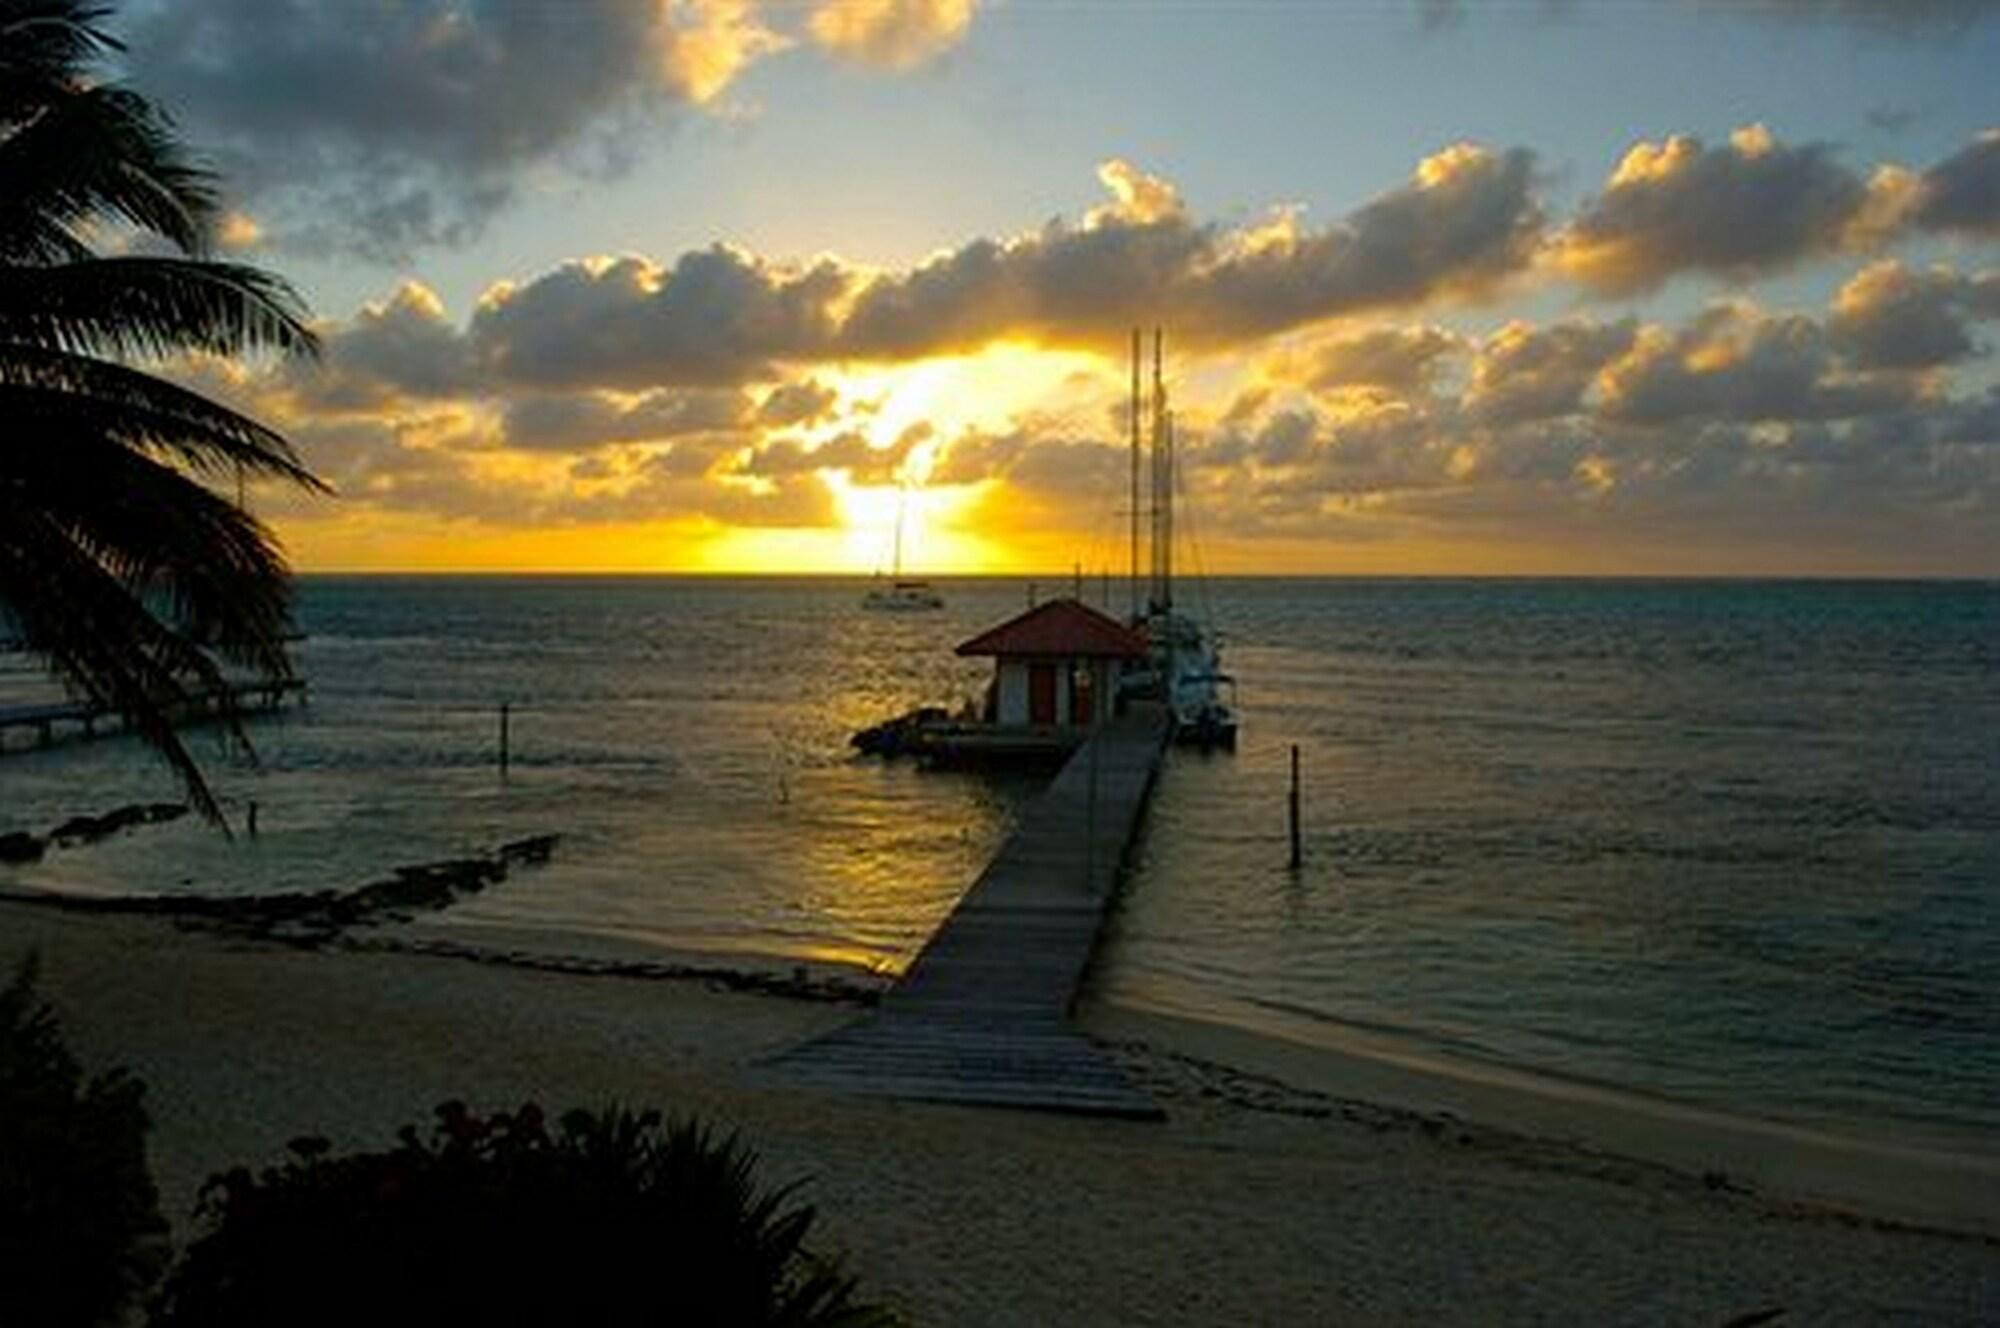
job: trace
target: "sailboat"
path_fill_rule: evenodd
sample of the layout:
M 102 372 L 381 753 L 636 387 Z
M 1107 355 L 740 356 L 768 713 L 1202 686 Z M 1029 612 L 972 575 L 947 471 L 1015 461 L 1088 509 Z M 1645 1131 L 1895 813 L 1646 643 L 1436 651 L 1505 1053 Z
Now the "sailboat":
M 892 571 L 886 586 L 880 573 L 876 574 L 875 583 L 863 598 L 863 609 L 875 611 L 929 611 L 943 609 L 944 601 L 940 593 L 926 580 L 902 576 L 901 559 L 907 492 L 907 484 L 899 494 L 896 520 Z
M 1142 335 L 1134 328 L 1132 342 L 1131 437 L 1131 489 L 1132 626 L 1146 632 L 1152 652 L 1145 668 L 1127 675 L 1128 692 L 1151 694 L 1166 702 L 1174 719 L 1176 741 L 1206 748 L 1235 746 L 1238 724 L 1233 706 L 1224 697 L 1225 688 L 1233 700 L 1235 679 L 1222 671 L 1217 636 L 1208 626 L 1174 606 L 1174 507 L 1177 489 L 1174 471 L 1173 422 L 1162 373 L 1163 333 L 1154 330 L 1151 429 L 1150 581 L 1145 606 L 1139 606 L 1139 513 Z

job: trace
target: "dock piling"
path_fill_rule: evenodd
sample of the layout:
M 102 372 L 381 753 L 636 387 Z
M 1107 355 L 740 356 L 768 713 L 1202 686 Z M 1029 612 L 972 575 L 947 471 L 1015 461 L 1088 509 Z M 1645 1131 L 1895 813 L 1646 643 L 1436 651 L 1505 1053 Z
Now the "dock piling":
M 499 771 L 503 778 L 507 775 L 509 766 L 510 716 L 510 704 L 502 701 L 499 711 Z
M 1290 852 L 1289 867 L 1294 870 L 1300 868 L 1302 861 L 1300 827 L 1300 752 L 1298 744 L 1292 744 L 1290 748 L 1290 786 L 1288 796 L 1288 813 Z

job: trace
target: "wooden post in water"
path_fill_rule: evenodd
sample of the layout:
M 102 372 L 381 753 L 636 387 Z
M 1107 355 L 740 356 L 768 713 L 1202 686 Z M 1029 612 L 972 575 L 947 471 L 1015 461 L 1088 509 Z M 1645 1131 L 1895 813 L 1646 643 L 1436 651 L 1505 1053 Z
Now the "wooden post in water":
M 500 706 L 499 722 L 499 770 L 503 778 L 508 774 L 509 754 L 510 703 L 502 702 Z
M 1302 862 L 1300 831 L 1300 761 L 1298 744 L 1293 744 L 1290 749 L 1290 785 L 1288 797 L 1288 813 L 1290 850 L 1289 867 L 1298 870 Z

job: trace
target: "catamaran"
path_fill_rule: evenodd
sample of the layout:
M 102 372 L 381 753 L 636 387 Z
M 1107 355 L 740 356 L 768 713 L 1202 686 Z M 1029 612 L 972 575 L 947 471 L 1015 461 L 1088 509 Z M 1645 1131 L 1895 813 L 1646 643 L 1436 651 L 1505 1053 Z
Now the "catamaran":
M 906 486 L 899 494 L 894 539 L 892 571 L 886 585 L 880 573 L 876 574 L 875 583 L 863 598 L 863 609 L 878 611 L 927 611 L 943 609 L 944 601 L 940 593 L 927 580 L 902 576 L 901 559 L 907 490 Z

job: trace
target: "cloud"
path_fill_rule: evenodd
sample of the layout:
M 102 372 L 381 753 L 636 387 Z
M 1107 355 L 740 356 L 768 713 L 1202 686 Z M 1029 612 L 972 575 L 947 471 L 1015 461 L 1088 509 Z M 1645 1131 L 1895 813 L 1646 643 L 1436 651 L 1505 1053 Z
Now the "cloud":
M 1747 422 L 1849 418 L 1906 409 L 1916 403 L 1921 387 L 1905 376 L 1853 373 L 1838 361 L 1826 331 L 1815 319 L 1795 314 L 1766 314 L 1745 305 L 1715 305 L 1679 331 L 1644 328 L 1625 357 L 1606 369 L 1601 378 L 1603 416 L 1617 421 L 1655 427 L 1701 418 Z
M 1451 360 L 1461 353 L 1464 345 L 1458 335 L 1434 326 L 1377 328 L 1324 340 L 1299 356 L 1301 362 L 1286 368 L 1313 388 L 1325 390 L 1361 387 L 1387 388 L 1407 395 L 1424 391 Z
M 574 261 L 519 283 L 501 282 L 483 296 L 465 333 L 473 363 L 495 386 L 547 390 L 617 389 L 770 382 L 792 365 L 843 360 L 898 360 L 969 351 L 1009 338 L 1082 348 L 1120 344 L 1133 324 L 1164 322 L 1184 346 L 1232 345 L 1349 314 L 1416 306 L 1447 295 L 1479 296 L 1531 263 L 1541 232 L 1541 213 L 1530 192 L 1531 155 L 1459 146 L 1425 160 L 1411 182 L 1368 203 L 1341 222 L 1316 232 L 1293 224 L 1238 232 L 1195 223 L 1169 185 L 1117 161 L 1102 172 L 1115 201 L 1075 226 L 1059 221 L 1010 240 L 979 239 L 908 269 L 870 272 L 826 257 L 805 266 L 778 264 L 725 244 L 685 253 L 667 267 L 639 256 Z M 772 410 L 801 409 L 806 398 L 773 393 Z
M 321 328 L 324 355 L 319 365 L 293 363 L 286 367 L 287 380 L 303 405 L 326 411 L 379 410 L 396 402 L 450 398 L 475 393 L 481 385 L 470 352 L 436 294 L 418 281 L 405 282 L 386 300 L 365 305 L 350 321 Z
M 1955 36 L 2000 8 L 2000 0 L 1680 0 L 1685 7 L 1716 10 L 1729 17 L 1850 26 L 1863 32 L 1907 38 Z M 1412 0 L 1422 29 L 1434 32 L 1463 25 L 1475 6 L 1468 0 Z M 1537 18 L 1544 21 L 1565 17 L 1585 8 L 1589 0 L 1544 0 L 1533 8 Z M 1527 6 L 1491 6 L 1509 15 Z
M 835 389 L 821 385 L 816 379 L 809 379 L 783 384 L 771 390 L 757 408 L 759 422 L 770 427 L 783 427 L 814 424 L 827 416 L 838 403 L 839 394 Z
M 358 8 L 354 0 L 175 0 L 134 10 L 126 35 L 133 81 L 169 106 L 252 203 L 272 245 L 295 252 L 352 254 L 383 263 L 405 263 L 420 249 L 469 243 L 516 197 L 530 172 L 549 170 L 595 180 L 623 172 L 672 126 L 675 114 L 723 104 L 727 92 L 754 64 L 797 44 L 767 19 L 787 8 L 764 0 L 401 0 Z M 821 47 L 866 65 L 895 70 L 919 62 L 964 39 L 974 0 L 827 0 L 807 24 Z
M 172 107 L 196 139 L 217 152 L 232 184 L 248 190 L 281 222 L 276 239 L 335 244 L 387 259 L 419 247 L 469 239 L 513 194 L 519 170 L 584 147 L 609 119 L 674 95 L 655 69 L 663 25 L 653 0 L 472 0 L 416 0 L 357 13 L 348 5 L 295 0 L 181 0 L 145 10 L 131 25 L 129 62 L 134 82 Z
M 1737 280 L 1780 270 L 1810 258 L 1838 251 L 1868 203 L 1869 185 L 1835 160 L 1825 145 L 1788 146 L 1779 143 L 1760 125 L 1737 130 L 1725 146 L 1709 148 L 1697 137 L 1677 134 L 1661 142 L 1639 142 L 1628 151 L 1605 186 L 1558 238 L 1553 259 L 1562 271 L 1598 291 L 1623 295 L 1651 289 L 1683 271 L 1699 270 Z
M 1915 224 L 1931 231 L 1957 232 L 1980 238 L 2000 238 L 2000 128 L 1985 130 L 1963 149 L 1923 173 L 1918 183 L 1918 197 L 1913 216 Z
M 568 524 L 699 521 L 719 526 L 822 528 L 839 525 L 839 512 L 831 492 L 816 474 L 805 472 L 745 481 L 717 470 L 712 456 L 678 443 L 672 450 L 631 454 L 623 458 L 586 493 L 567 495 L 556 512 Z
M 691 102 L 702 105 L 714 101 L 748 66 L 764 56 L 786 49 L 792 43 L 760 21 L 755 0 L 664 0 L 658 34 L 659 66 L 669 90 Z
M 892 444 L 876 446 L 864 435 L 851 429 L 810 447 L 794 438 L 773 441 L 747 454 L 737 473 L 748 476 L 775 477 L 836 470 L 844 472 L 855 482 L 868 485 L 896 484 L 903 476 L 903 468 L 912 449 L 932 435 L 932 426 L 921 422 L 905 430 Z
M 831 495 L 815 475 L 805 474 L 743 484 L 715 474 L 717 460 L 735 449 L 716 435 L 689 436 L 667 445 L 601 451 L 581 459 L 555 455 L 499 453 L 471 433 L 464 418 L 443 411 L 435 416 L 403 420 L 359 419 L 302 423 L 294 428 L 295 441 L 314 466 L 337 482 L 347 508 L 420 514 L 435 521 L 472 521 L 498 528 L 523 529 L 614 523 L 677 521 L 742 526 L 829 526 L 839 520 Z
M 1148 173 L 1122 159 L 1114 158 L 1100 163 L 1097 173 L 1100 182 L 1112 196 L 1113 202 L 1092 210 L 1086 216 L 1086 228 L 1112 223 L 1147 225 L 1178 220 L 1185 216 L 1186 209 L 1178 190 L 1165 179 Z
M 1274 233 L 1247 250 L 1227 254 L 1196 282 L 1192 300 L 1212 336 L 1223 337 L 1254 335 L 1377 309 L 1414 307 L 1444 295 L 1473 300 L 1492 294 L 1504 280 L 1526 271 L 1541 240 L 1544 216 L 1533 193 L 1534 155 L 1523 148 L 1499 152 L 1461 142 L 1422 160 L 1411 181 L 1370 201 L 1339 223 L 1320 232 Z
M 1542 328 L 1517 319 L 1492 334 L 1479 346 L 1464 406 L 1473 417 L 1488 424 L 1511 424 L 1573 415 L 1590 407 L 1589 395 L 1603 369 L 1632 349 L 1639 325 L 1631 318 L 1605 323 L 1582 318 L 1571 318 Z
M 1942 266 L 1915 271 L 1894 260 L 1884 260 L 1861 271 L 1838 291 L 1830 329 L 1837 343 L 1860 368 L 1923 370 L 1967 359 L 1978 351 L 1968 324 L 1976 319 L 2000 317 L 2000 272 L 1968 277 Z
M 1730 547 L 1833 550 L 1849 560 L 1977 549 L 2000 504 L 2000 400 L 1949 333 L 2000 313 L 2000 278 L 1879 262 L 1857 273 L 1824 313 L 1769 311 L 1741 301 L 1718 304 L 1679 324 L 1569 317 L 1543 325 L 1511 320 L 1480 338 L 1420 325 L 1384 325 L 1282 343 L 1250 361 L 1234 349 L 1214 361 L 1235 373 L 1200 390 L 1188 372 L 1181 435 L 1182 475 L 1204 536 L 1253 551 L 1276 541 L 1322 550 L 1401 538 L 1623 551 L 1637 547 L 1710 553 Z M 1123 381 L 1099 376 L 1046 414 L 1027 404 L 1001 426 L 938 436 L 920 419 L 887 447 L 856 430 L 806 437 L 801 411 L 832 419 L 832 390 L 809 378 L 743 388 L 684 385 L 641 390 L 539 389 L 498 375 L 495 361 L 478 358 L 477 390 L 463 398 L 391 393 L 378 414 L 307 413 L 295 430 L 309 460 L 339 483 L 350 507 L 520 528 L 642 522 L 830 528 L 840 522 L 832 479 L 893 484 L 914 448 L 936 453 L 927 484 L 956 489 L 986 538 L 1024 540 L 1096 530 L 1129 479 L 1123 433 L 1111 404 Z M 414 290 L 382 304 L 367 330 L 430 326 L 442 317 Z M 1953 396 L 1961 380 L 1979 383 L 1979 395 Z
M 1344 315 L 1415 306 L 1447 294 L 1478 297 L 1529 265 L 1540 237 L 1543 217 L 1532 193 L 1532 154 L 1519 149 L 1502 153 L 1461 143 L 1424 160 L 1409 183 L 1381 195 L 1332 226 L 1312 232 L 1294 225 L 1233 233 L 1191 222 L 1165 184 L 1114 161 L 1102 173 L 1116 200 L 1075 227 L 1058 221 L 1010 241 L 980 239 L 905 272 L 886 274 L 862 290 L 841 330 L 841 346 L 852 356 L 891 358 L 966 349 L 1009 336 L 1063 345 L 1116 345 L 1134 324 L 1166 322 L 1186 344 L 1212 345 L 1242 341 Z
M 1909 131 L 1923 118 L 1923 113 L 1913 108 L 1891 105 L 1881 105 L 1869 108 L 1863 118 L 1870 127 L 1888 135 L 1899 136 Z
M 502 443 L 511 448 L 556 451 L 584 451 L 612 444 L 672 440 L 689 434 L 730 433 L 744 429 L 753 417 L 750 398 L 735 389 L 661 389 L 623 400 L 594 392 L 524 395 L 511 399 L 504 409 Z
M 812 38 L 826 50 L 855 63 L 887 69 L 906 69 L 932 59 L 964 41 L 976 8 L 975 0 L 818 0 L 807 23 Z
M 637 257 L 568 263 L 525 284 L 496 286 L 483 297 L 467 330 L 475 353 L 499 382 L 543 388 L 643 388 L 666 385 L 727 385 L 777 377 L 776 361 L 824 358 L 833 348 L 833 305 L 853 285 L 853 276 L 828 260 L 802 270 L 786 270 L 725 245 L 686 253 L 669 269 Z
M 253 249 L 264 242 L 265 237 L 262 226 L 250 215 L 240 211 L 232 210 L 224 213 L 216 225 L 215 236 L 216 244 L 223 250 L 237 252 Z
M 1869 31 L 1905 37 L 1956 34 L 2000 9 L 1996 0 L 1696 0 L 1704 6 L 1728 9 L 1732 13 L 1816 23 L 1845 23 Z

